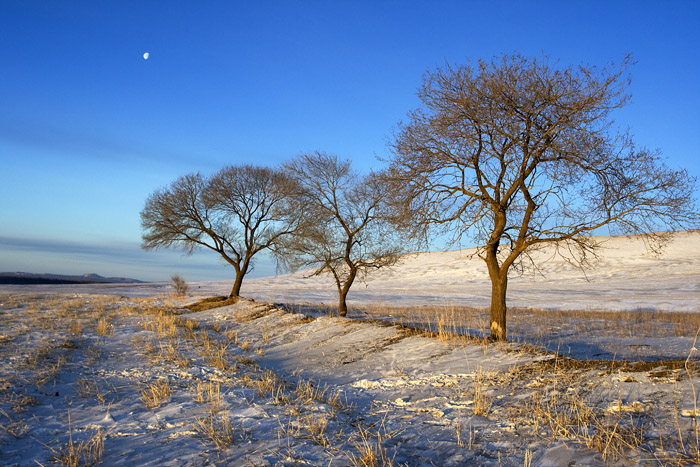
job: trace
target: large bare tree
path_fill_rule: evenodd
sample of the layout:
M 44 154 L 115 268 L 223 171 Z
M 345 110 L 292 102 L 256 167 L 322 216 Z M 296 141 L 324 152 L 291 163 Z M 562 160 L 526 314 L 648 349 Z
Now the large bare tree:
M 450 234 L 456 244 L 464 238 L 478 245 L 477 254 L 485 261 L 492 285 L 490 327 L 491 339 L 506 340 L 506 297 L 509 270 L 527 263 L 529 253 L 550 243 L 581 266 L 594 256 L 597 245 L 590 235 L 606 225 L 611 233 L 645 234 L 651 246 L 662 245 L 666 236 L 658 231 L 686 228 L 697 223 L 693 195 L 695 180 L 685 171 L 668 168 L 657 153 L 636 147 L 628 134 L 616 132 L 609 114 L 627 103 L 629 57 L 616 67 L 561 67 L 547 59 L 532 59 L 516 55 L 497 58 L 489 62 L 479 61 L 477 65 L 447 66 L 427 73 L 418 92 L 423 107 L 409 113 L 407 122 L 399 124 L 391 143 L 394 153 L 389 172 L 397 219 L 420 235 L 430 231 Z
M 338 314 L 344 317 L 347 313 L 346 297 L 356 278 L 363 279 L 370 271 L 395 264 L 405 250 L 395 231 L 386 221 L 383 209 L 387 186 L 372 174 L 363 177 L 352 170 L 350 162 L 339 160 L 337 156 L 317 152 L 299 156 L 285 165 L 285 171 L 295 182 L 297 189 L 293 197 L 304 218 L 303 226 L 295 235 L 288 237 L 285 248 L 281 250 L 282 261 L 291 269 L 311 268 L 310 277 L 329 273 L 333 277 L 339 296 Z
M 239 297 L 244 276 L 252 270 L 254 255 L 266 249 L 272 249 L 286 235 L 296 230 L 298 218 L 288 211 L 288 196 L 290 189 L 290 179 L 281 172 L 270 168 L 245 165 L 226 167 L 213 176 L 205 177 L 198 173 L 186 175 L 175 180 L 169 187 L 155 191 L 149 196 L 141 213 L 143 249 L 171 248 L 182 248 L 189 254 L 200 247 L 216 251 L 223 260 L 234 268 L 236 277 L 229 297 Z

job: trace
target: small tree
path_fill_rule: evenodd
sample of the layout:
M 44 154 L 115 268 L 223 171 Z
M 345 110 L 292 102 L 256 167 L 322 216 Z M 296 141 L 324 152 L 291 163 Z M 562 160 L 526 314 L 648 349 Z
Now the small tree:
M 287 211 L 287 196 L 290 186 L 289 179 L 279 171 L 268 168 L 246 165 L 226 167 L 212 177 L 205 177 L 198 173 L 180 177 L 167 188 L 158 190 L 149 196 L 141 213 L 143 249 L 172 248 L 183 248 L 189 255 L 197 248 L 206 248 L 216 252 L 235 269 L 235 279 L 230 297 L 239 297 L 244 276 L 252 269 L 254 256 L 261 251 L 273 247 L 283 237 L 295 230 L 295 217 Z
M 645 234 L 651 246 L 661 246 L 667 237 L 658 230 L 685 228 L 696 222 L 693 194 L 695 180 L 684 170 L 673 170 L 664 165 L 657 153 L 635 147 L 629 135 L 612 133 L 608 113 L 627 103 L 625 72 L 632 62 L 627 57 L 620 67 L 608 70 L 585 66 L 561 68 L 551 65 L 548 60 L 529 59 L 516 55 L 468 66 L 450 67 L 427 73 L 418 94 L 424 106 L 410 113 L 407 123 L 399 125 L 392 142 L 394 156 L 388 175 L 393 187 L 396 221 L 422 235 L 431 227 L 452 235 L 454 243 L 469 235 L 478 246 L 477 255 L 486 262 L 492 287 L 490 327 L 491 339 L 506 340 L 506 296 L 509 271 L 529 258 L 528 252 L 552 243 L 583 267 L 598 246 L 590 235 L 606 225 L 612 233 Z
M 189 289 L 188 283 L 187 285 L 186 281 L 178 274 L 174 274 L 176 275 L 171 276 L 171 282 L 173 287 L 175 291 L 175 294 L 179 296 L 186 296 Z
M 299 156 L 284 166 L 287 173 L 295 182 L 294 203 L 305 218 L 301 228 L 292 236 L 288 238 L 281 252 L 284 264 L 293 270 L 311 267 L 310 277 L 328 273 L 333 277 L 339 296 L 338 315 L 344 317 L 347 313 L 346 297 L 356 278 L 363 279 L 370 271 L 395 264 L 404 250 L 393 229 L 386 221 L 382 211 L 387 189 L 374 174 L 363 178 L 353 171 L 349 161 L 341 161 L 336 156 L 316 152 Z

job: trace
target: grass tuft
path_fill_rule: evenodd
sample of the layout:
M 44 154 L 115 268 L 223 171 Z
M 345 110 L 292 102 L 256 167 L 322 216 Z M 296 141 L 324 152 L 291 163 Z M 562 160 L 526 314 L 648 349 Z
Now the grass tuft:
M 157 407 L 164 403 L 172 394 L 172 392 L 169 381 L 164 378 L 148 384 L 144 387 L 141 388 L 141 399 L 147 409 L 152 409 Z
M 87 441 L 74 442 L 72 434 L 72 429 L 69 411 L 69 442 L 59 450 L 54 450 L 54 461 L 66 467 L 87 467 L 100 464 L 104 453 L 104 443 L 105 435 L 100 427 Z
M 242 440 L 247 439 L 248 435 L 242 426 L 234 426 L 231 421 L 228 413 L 224 413 L 218 416 L 211 412 L 208 417 L 201 418 L 197 418 L 193 426 L 194 431 L 215 445 L 220 450 L 233 445 L 236 440 Z

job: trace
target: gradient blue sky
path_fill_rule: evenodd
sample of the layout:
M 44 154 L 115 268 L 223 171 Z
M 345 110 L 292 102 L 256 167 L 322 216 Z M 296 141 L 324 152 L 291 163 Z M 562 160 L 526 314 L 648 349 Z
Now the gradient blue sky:
M 386 141 L 398 121 L 419 104 L 415 93 L 424 72 L 446 62 L 457 63 L 516 52 L 533 56 L 546 54 L 566 64 L 607 64 L 631 53 L 638 62 L 632 69 L 631 104 L 614 115 L 619 126 L 629 127 L 639 145 L 661 149 L 671 167 L 685 167 L 695 176 L 700 175 L 700 1 L 633 1 L 493 1 L 92 1 L 2 0 L 0 8 L 0 270 L 126 276 L 147 280 L 165 280 L 176 271 L 188 280 L 230 279 L 234 273 L 209 252 L 185 258 L 178 252 L 141 252 L 139 212 L 148 194 L 188 172 L 213 172 L 225 165 L 245 163 L 275 165 L 303 151 L 322 150 L 350 158 L 361 171 L 382 166 L 376 158 L 389 156 Z M 254 274 L 274 274 L 274 269 L 263 261 Z

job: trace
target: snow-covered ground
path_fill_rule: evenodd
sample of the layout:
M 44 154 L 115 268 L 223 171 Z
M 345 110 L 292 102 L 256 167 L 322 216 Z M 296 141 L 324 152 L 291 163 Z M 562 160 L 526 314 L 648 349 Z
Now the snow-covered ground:
M 700 304 L 700 232 L 679 232 L 658 257 L 648 253 L 642 240 L 637 237 L 598 237 L 603 243 L 597 264 L 583 272 L 560 257 L 553 257 L 551 248 L 532 255 L 541 270 L 538 274 L 530 272 L 520 276 L 514 275 L 509 281 L 508 306 L 551 309 L 614 310 L 656 310 L 698 312 Z M 490 302 L 490 283 L 484 262 L 473 256 L 473 250 L 426 253 L 408 258 L 392 270 L 382 270 L 370 276 L 365 284 L 355 283 L 349 295 L 349 302 L 357 304 L 382 303 L 397 305 L 451 304 L 486 308 Z M 305 279 L 302 273 L 265 278 L 251 279 L 244 283 L 244 295 L 260 300 L 276 302 L 323 302 L 335 304 L 337 294 L 329 279 L 317 278 Z M 209 286 L 221 294 L 228 291 L 224 284 Z
M 557 259 L 543 265 L 544 276 L 513 277 L 509 290 L 511 311 L 510 330 L 516 341 L 499 345 L 442 333 L 433 337 L 385 322 L 394 314 L 407 324 L 418 310 L 435 312 L 430 329 L 444 332 L 461 306 L 487 307 L 489 292 L 484 266 L 465 252 L 430 253 L 410 258 L 392 271 L 383 271 L 351 290 L 351 319 L 294 313 L 336 301 L 333 288 L 324 280 L 305 280 L 301 274 L 247 280 L 243 294 L 256 299 L 192 314 L 184 306 L 199 297 L 227 293 L 230 283 L 195 283 L 187 300 L 172 300 L 167 284 L 0 287 L 0 465 L 50 465 L 56 459 L 85 465 L 98 458 L 103 465 L 519 465 L 673 465 L 700 461 L 696 416 L 700 374 L 693 339 L 696 329 L 681 329 L 679 323 L 697 323 L 691 318 L 665 323 L 663 314 L 636 312 L 644 321 L 623 310 L 655 310 L 697 315 L 700 295 L 700 233 L 680 233 L 659 259 L 647 256 L 637 238 L 610 238 L 599 265 L 584 274 Z M 554 350 L 580 358 L 575 360 L 537 349 Z M 488 317 L 474 311 L 475 328 Z M 298 304 L 281 308 L 264 302 Z M 534 343 L 524 337 L 536 334 Z
M 648 252 L 642 240 L 636 236 L 597 237 L 602 243 L 598 262 L 584 272 L 547 250 L 533 254 L 539 268 L 539 273 L 528 272 L 521 276 L 512 274 L 508 285 L 508 306 L 513 307 L 528 307 L 558 310 L 648 310 L 694 312 L 700 311 L 700 231 L 678 232 L 658 257 Z M 394 306 L 437 305 L 457 305 L 488 308 L 490 300 L 490 281 L 483 261 L 473 256 L 473 249 L 459 251 L 433 252 L 407 256 L 403 262 L 391 269 L 377 271 L 364 282 L 356 281 L 347 298 L 350 305 L 385 304 Z M 337 293 L 331 279 L 320 277 L 306 278 L 303 272 L 244 280 L 242 295 L 261 301 L 280 303 L 336 304 Z M 131 296 L 150 296 L 170 291 L 168 283 L 148 283 L 144 284 L 94 284 L 70 287 L 71 292 Z M 194 282 L 190 284 L 194 296 L 222 295 L 230 293 L 232 281 Z M 0 285 L 0 293 L 35 291 L 49 293 L 63 293 L 67 286 L 55 285 L 28 286 Z

